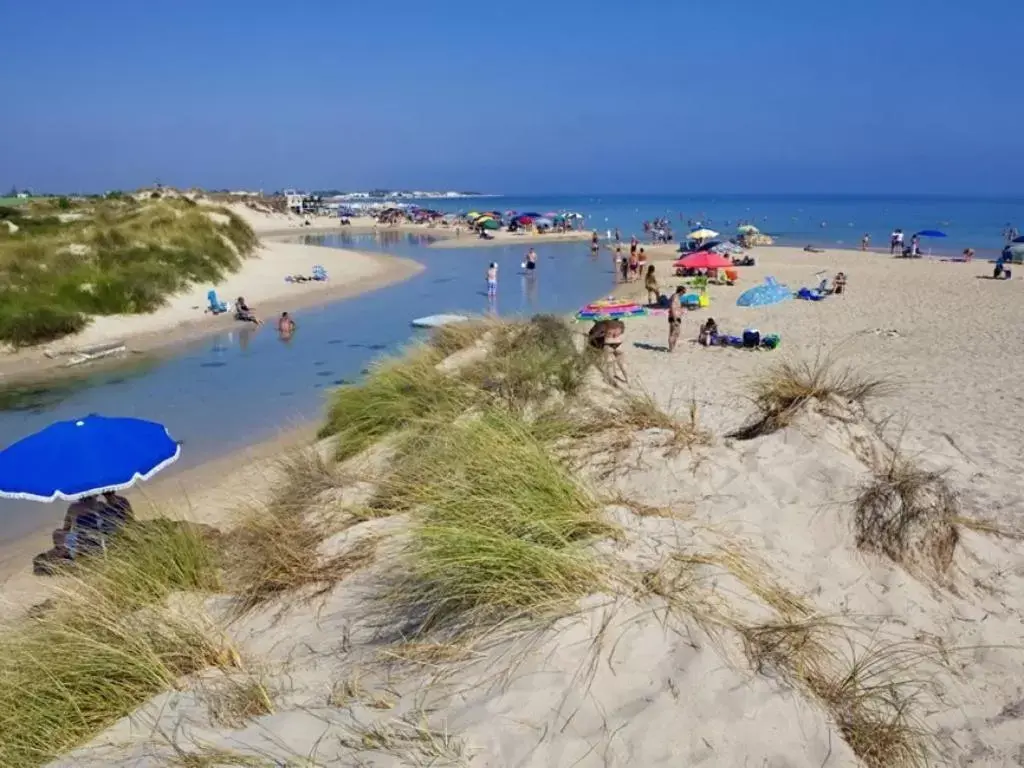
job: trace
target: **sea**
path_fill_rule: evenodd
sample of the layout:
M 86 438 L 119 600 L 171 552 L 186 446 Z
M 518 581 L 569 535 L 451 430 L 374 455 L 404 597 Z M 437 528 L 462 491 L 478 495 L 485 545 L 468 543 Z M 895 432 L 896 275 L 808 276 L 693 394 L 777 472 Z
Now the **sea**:
M 606 251 L 594 257 L 586 243 L 546 243 L 530 239 L 540 255 L 537 276 L 528 280 L 521 268 L 524 245 L 459 248 L 427 248 L 434 239 L 427 233 L 297 235 L 297 241 L 316 245 L 390 253 L 420 261 L 427 268 L 412 279 L 359 296 L 295 313 L 299 328 L 289 343 L 282 342 L 270 327 L 239 326 L 156 355 L 130 359 L 123 365 L 65 379 L 0 391 L 0 446 L 5 446 L 57 420 L 77 418 L 90 413 L 138 417 L 163 422 L 184 447 L 176 468 L 186 468 L 273 437 L 286 429 L 321 419 L 332 388 L 358 381 L 377 358 L 395 354 L 423 334 L 409 326 L 413 318 L 445 312 L 523 316 L 541 312 L 568 313 L 613 289 L 616 274 Z M 493 210 L 543 213 L 569 211 L 583 214 L 585 226 L 603 231 L 619 228 L 623 236 L 641 235 L 643 221 L 667 217 L 679 233 L 696 220 L 728 237 L 739 222 L 753 223 L 781 244 L 856 247 L 865 233 L 876 246 L 886 247 L 890 230 L 898 226 L 909 234 L 922 229 L 938 229 L 948 237 L 928 239 L 922 247 L 936 257 L 974 247 L 980 256 L 998 252 L 1007 224 L 1024 231 L 1024 200 L 944 197 L 812 196 L 527 195 L 470 199 L 430 199 L 419 204 L 445 211 Z M 0 500 L 0 544 L 39 527 L 41 514 L 58 522 L 63 512 L 32 503 Z M 490 261 L 499 263 L 499 289 L 495 302 L 487 297 L 483 275 Z
M 735 235 L 738 223 L 751 223 L 783 245 L 800 246 L 859 248 L 862 236 L 868 235 L 873 248 L 888 248 L 890 232 L 900 227 L 908 238 L 917 231 L 934 230 L 947 235 L 943 238 L 923 238 L 922 249 L 938 255 L 954 255 L 969 247 L 981 255 L 995 255 L 1004 243 L 1003 233 L 1011 226 L 1024 232 L 1024 196 L 1015 198 L 934 196 L 838 195 L 588 195 L 525 195 L 419 201 L 420 205 L 447 212 L 461 212 L 490 210 L 544 213 L 570 211 L 582 213 L 586 227 L 604 231 L 618 227 L 624 237 L 643 234 L 643 222 L 659 218 L 668 219 L 677 235 L 686 232 L 688 222 L 698 222 L 727 238 Z

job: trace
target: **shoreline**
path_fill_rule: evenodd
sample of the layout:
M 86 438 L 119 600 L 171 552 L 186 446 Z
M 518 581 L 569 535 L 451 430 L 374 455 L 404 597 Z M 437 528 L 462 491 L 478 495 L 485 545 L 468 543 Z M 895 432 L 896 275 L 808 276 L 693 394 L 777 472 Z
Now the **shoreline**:
M 150 315 L 95 317 L 84 332 L 46 345 L 39 345 L 0 357 L 0 387 L 51 380 L 115 368 L 144 354 L 152 353 L 165 354 L 177 347 L 213 335 L 237 328 L 238 323 L 230 313 L 216 316 L 205 313 L 184 319 L 171 318 L 171 307 L 166 307 Z M 262 318 L 267 319 L 281 312 L 317 307 L 361 295 L 408 279 L 425 270 L 425 265 L 403 257 L 315 245 L 283 243 L 273 238 L 284 236 L 261 232 L 261 253 L 252 260 L 271 259 L 282 254 L 280 246 L 303 249 L 313 248 L 332 252 L 336 256 L 357 255 L 374 267 L 369 272 L 347 281 L 344 274 L 334 276 L 325 284 L 309 283 L 295 284 L 282 282 L 283 290 L 274 290 L 277 294 L 249 300 Z M 61 356 L 46 357 L 45 350 L 67 350 L 115 340 L 125 342 L 128 355 L 116 356 L 77 366 L 67 366 Z M 111 338 L 82 339 L 83 334 L 87 334 L 104 320 L 108 323 Z M 135 320 L 140 327 L 135 330 L 120 331 L 118 323 Z M 225 278 L 225 283 L 246 278 L 242 270 Z M 306 258 L 326 260 L 322 254 L 306 253 Z M 230 294 L 253 295 L 253 291 L 238 290 Z M 165 315 L 160 322 L 152 319 L 162 311 Z M 95 335 L 102 337 L 105 333 L 99 329 Z

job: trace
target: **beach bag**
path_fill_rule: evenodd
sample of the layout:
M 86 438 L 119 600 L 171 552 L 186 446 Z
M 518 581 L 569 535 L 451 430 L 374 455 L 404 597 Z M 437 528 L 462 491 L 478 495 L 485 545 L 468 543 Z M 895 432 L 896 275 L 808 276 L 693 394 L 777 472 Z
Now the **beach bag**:
M 755 349 L 760 345 L 760 333 L 756 330 L 746 330 L 743 332 L 742 343 L 744 348 Z
M 769 334 L 762 339 L 761 343 L 764 348 L 771 350 L 773 350 L 777 348 L 781 340 L 778 334 Z

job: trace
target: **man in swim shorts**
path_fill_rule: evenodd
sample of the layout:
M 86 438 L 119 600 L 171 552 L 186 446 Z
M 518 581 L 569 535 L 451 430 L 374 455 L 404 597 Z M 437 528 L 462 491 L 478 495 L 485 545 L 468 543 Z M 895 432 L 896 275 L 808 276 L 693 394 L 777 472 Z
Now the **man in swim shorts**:
M 525 268 L 526 270 L 531 272 L 535 270 L 537 265 L 537 256 L 535 250 L 531 247 L 528 252 L 526 257 Z
M 497 275 L 498 267 L 497 263 L 491 262 L 486 273 L 487 287 L 488 297 L 495 297 L 497 290 Z
M 678 286 L 669 301 L 668 314 L 669 329 L 668 344 L 668 351 L 673 352 L 677 343 L 681 329 L 683 308 L 681 302 L 681 298 L 687 289 L 683 286 Z

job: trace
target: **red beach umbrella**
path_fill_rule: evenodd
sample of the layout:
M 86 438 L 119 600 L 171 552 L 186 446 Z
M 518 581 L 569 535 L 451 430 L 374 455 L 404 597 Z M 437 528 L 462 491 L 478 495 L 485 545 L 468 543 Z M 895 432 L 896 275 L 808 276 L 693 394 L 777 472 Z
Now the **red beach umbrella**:
M 731 260 L 719 254 L 712 252 L 696 252 L 688 255 L 674 262 L 672 266 L 691 269 L 713 269 L 731 267 L 732 263 Z

